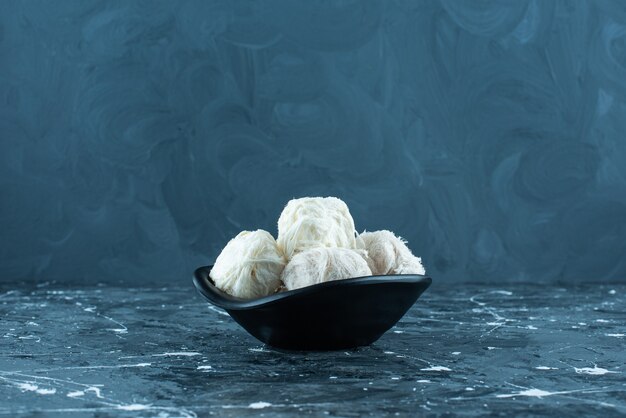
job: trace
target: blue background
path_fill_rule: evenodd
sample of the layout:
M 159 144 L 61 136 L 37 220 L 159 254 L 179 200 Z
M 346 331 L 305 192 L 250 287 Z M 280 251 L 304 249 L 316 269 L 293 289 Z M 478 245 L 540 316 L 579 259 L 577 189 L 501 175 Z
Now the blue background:
M 359 230 L 390 229 L 406 238 L 415 253 L 422 256 L 428 272 L 439 281 L 625 281 L 626 275 L 626 1 L 291 1 L 5 1 L 0 2 L 0 280 L 119 281 L 130 283 L 188 283 L 193 267 L 211 262 L 228 239 L 243 229 L 264 228 L 275 234 L 277 217 L 288 198 L 309 195 L 335 195 L 347 201 Z

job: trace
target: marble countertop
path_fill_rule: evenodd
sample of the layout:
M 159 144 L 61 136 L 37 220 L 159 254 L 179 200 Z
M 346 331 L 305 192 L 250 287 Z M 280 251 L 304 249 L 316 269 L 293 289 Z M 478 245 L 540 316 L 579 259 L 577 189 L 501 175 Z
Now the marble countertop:
M 626 285 L 564 287 L 508 285 L 500 287 L 435 283 L 396 326 L 370 347 L 334 352 L 281 352 L 261 344 L 237 325 L 226 313 L 207 304 L 190 285 L 173 288 L 67 287 L 53 284 L 0 287 L 0 416 L 144 416 L 173 417 L 266 415 L 365 416 L 421 414 L 426 415 L 498 415 L 613 416 L 626 414 Z

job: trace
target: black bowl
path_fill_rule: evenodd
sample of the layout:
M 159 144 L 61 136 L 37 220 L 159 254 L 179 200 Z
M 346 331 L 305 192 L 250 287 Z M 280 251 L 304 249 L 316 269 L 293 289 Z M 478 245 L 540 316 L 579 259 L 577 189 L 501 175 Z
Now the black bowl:
M 216 287 L 210 277 L 211 266 L 197 268 L 193 280 L 198 291 L 212 304 L 223 309 L 248 332 L 261 341 L 274 347 L 291 350 L 338 350 L 371 344 L 397 323 L 432 282 L 431 278 L 421 275 L 401 275 L 367 276 L 323 283 L 252 300 L 238 298 L 227 294 Z

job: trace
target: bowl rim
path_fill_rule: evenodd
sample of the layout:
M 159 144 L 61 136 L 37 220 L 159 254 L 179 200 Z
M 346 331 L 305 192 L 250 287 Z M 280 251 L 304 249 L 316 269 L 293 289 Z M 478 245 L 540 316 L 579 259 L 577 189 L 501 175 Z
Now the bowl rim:
M 425 290 L 432 284 L 432 277 L 425 275 L 413 274 L 374 275 L 357 277 L 321 283 L 297 289 L 277 293 L 259 298 L 251 299 L 244 299 L 230 295 L 217 288 L 213 283 L 209 275 L 212 265 L 198 267 L 194 272 L 193 277 L 193 282 L 198 292 L 214 305 L 227 310 L 245 310 L 258 308 L 288 298 L 296 297 L 321 291 L 326 289 L 343 286 L 353 286 L 365 284 L 369 284 L 374 285 L 392 282 L 397 283 L 404 283 L 423 284 Z

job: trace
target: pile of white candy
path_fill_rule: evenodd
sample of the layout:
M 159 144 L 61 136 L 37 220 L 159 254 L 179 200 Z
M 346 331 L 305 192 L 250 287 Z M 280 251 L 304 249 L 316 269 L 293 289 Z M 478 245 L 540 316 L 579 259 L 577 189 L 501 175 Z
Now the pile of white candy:
M 234 296 L 249 299 L 267 296 L 283 288 L 291 290 L 329 281 L 372 275 L 405 274 L 425 274 L 420 258 L 413 255 L 401 238 L 386 230 L 358 234 L 347 206 L 342 200 L 333 197 L 321 198 L 307 198 L 289 200 L 278 221 L 278 239 L 274 240 L 271 234 L 264 230 L 244 231 L 228 242 L 217 259 L 211 271 L 210 276 L 218 288 Z

